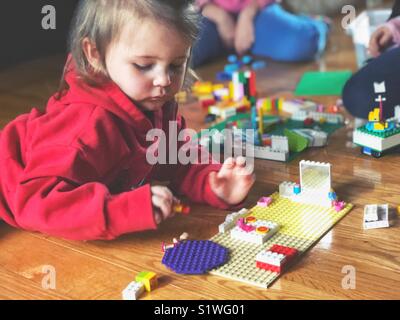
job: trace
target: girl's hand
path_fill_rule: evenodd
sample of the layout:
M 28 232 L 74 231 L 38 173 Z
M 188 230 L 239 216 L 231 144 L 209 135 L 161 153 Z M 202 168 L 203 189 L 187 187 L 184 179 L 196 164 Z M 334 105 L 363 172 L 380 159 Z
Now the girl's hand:
M 249 51 L 253 44 L 255 40 L 255 33 L 253 19 L 249 19 L 243 18 L 238 20 L 238 22 L 236 30 L 235 39 L 234 43 L 235 49 L 238 55 L 242 55 Z
M 237 54 L 242 55 L 246 53 L 250 49 L 253 44 L 255 40 L 254 20 L 257 14 L 258 10 L 258 6 L 257 2 L 253 1 L 253 2 L 243 9 L 238 18 L 235 36 L 235 43 L 234 43 Z
M 380 55 L 383 51 L 386 48 L 391 44 L 393 40 L 393 36 L 390 29 L 387 27 L 383 26 L 383 27 L 378 28 L 371 36 L 368 50 L 372 57 L 376 57 Z
M 210 4 L 205 5 L 202 10 L 202 14 L 207 18 L 216 24 L 218 32 L 220 36 L 226 47 L 231 48 L 234 46 L 235 30 L 236 26 L 235 21 L 230 14 L 220 7 L 212 3 L 208 3 Z
M 172 217 L 176 214 L 173 209 L 174 204 L 179 203 L 179 200 L 173 196 L 172 192 L 166 187 L 162 186 L 151 186 L 152 198 L 153 210 L 155 218 L 157 225 L 161 223 L 162 221 Z
M 255 181 L 254 166 L 246 166 L 246 159 L 243 157 L 238 157 L 237 159 L 229 158 L 223 164 L 219 172 L 211 172 L 208 177 L 211 188 L 216 195 L 230 205 L 236 205 L 244 200 Z

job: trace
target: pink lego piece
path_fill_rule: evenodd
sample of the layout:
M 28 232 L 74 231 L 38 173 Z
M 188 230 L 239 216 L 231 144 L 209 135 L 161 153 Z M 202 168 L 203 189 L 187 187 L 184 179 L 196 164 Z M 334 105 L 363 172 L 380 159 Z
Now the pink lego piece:
M 239 220 L 238 218 L 237 224 L 243 231 L 248 232 L 254 231 L 256 228 L 253 226 L 249 225 L 244 222 L 244 218 L 240 218 Z
M 344 206 L 345 208 L 346 203 L 344 201 L 340 201 L 337 200 L 333 201 L 333 204 L 335 211 L 339 212 L 339 211 L 343 210 Z
M 266 207 L 272 203 L 272 198 L 270 197 L 262 197 L 257 203 L 257 205 L 264 207 Z

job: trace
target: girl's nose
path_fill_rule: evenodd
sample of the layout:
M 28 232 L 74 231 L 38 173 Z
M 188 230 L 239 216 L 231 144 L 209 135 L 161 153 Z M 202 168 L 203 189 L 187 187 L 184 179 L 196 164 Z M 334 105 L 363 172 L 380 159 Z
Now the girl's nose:
M 169 73 L 161 72 L 156 77 L 153 82 L 153 85 L 156 86 L 166 87 L 170 85 L 171 83 L 171 81 Z

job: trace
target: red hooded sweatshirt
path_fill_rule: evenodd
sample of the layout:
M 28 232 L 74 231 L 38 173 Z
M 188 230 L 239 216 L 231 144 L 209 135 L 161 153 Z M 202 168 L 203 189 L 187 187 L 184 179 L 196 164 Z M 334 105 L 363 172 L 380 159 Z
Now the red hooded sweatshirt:
M 169 121 L 177 120 L 179 133 L 185 126 L 184 119 L 177 114 L 177 103 L 166 104 L 161 111 L 153 113 L 152 122 L 113 82 L 96 89 L 79 80 L 72 66 L 65 76 L 70 89 L 58 100 L 53 96 L 49 101 L 44 114 L 35 109 L 28 114 L 21 115 L 7 125 L 0 135 L 0 217 L 12 226 L 33 231 L 38 231 L 51 235 L 75 240 L 113 239 L 123 234 L 156 228 L 151 199 L 150 180 L 171 181 L 171 187 L 174 191 L 185 195 L 194 202 L 204 202 L 223 209 L 229 207 L 214 194 L 209 185 L 207 177 L 210 172 L 219 170 L 221 165 L 173 165 L 149 164 L 145 156 L 149 146 L 154 145 L 154 141 L 146 141 L 146 135 L 150 129 L 159 128 L 168 133 Z

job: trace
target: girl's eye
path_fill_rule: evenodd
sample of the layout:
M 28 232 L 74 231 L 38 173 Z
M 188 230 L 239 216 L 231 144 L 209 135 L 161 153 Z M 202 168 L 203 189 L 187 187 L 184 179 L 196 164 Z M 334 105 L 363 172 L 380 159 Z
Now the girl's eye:
M 142 65 L 134 63 L 133 62 L 133 66 L 137 69 L 141 71 L 147 71 L 151 69 L 152 67 L 151 63 L 150 65 Z
M 183 66 L 184 65 L 171 65 L 170 68 L 171 70 L 177 72 L 182 70 Z

